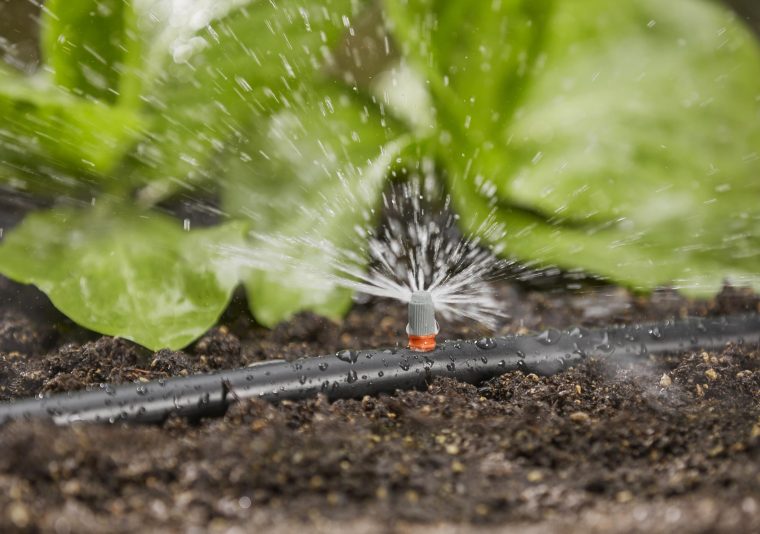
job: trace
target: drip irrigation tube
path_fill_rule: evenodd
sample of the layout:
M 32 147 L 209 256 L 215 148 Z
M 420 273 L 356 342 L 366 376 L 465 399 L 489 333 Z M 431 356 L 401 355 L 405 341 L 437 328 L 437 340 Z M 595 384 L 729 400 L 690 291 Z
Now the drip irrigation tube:
M 341 351 L 333 355 L 303 358 L 292 362 L 278 361 L 265 362 L 239 369 L 209 374 L 117 386 L 105 385 L 98 389 L 0 404 L 0 423 L 17 419 L 49 418 L 60 425 L 78 421 L 107 422 L 127 421 L 145 423 L 161 422 L 171 414 L 190 417 L 221 416 L 230 404 L 240 399 L 259 398 L 270 400 L 301 399 L 323 393 L 330 399 L 359 397 L 398 390 L 424 388 L 433 377 L 451 377 L 474 384 L 513 370 L 544 375 L 552 374 L 574 365 L 589 357 L 635 358 L 651 353 L 719 349 L 727 343 L 760 344 L 760 315 L 749 314 L 717 318 L 698 318 L 591 330 L 580 328 L 564 331 L 548 330 L 536 335 L 485 338 L 475 341 L 446 341 L 430 352 L 423 353 L 405 349 Z

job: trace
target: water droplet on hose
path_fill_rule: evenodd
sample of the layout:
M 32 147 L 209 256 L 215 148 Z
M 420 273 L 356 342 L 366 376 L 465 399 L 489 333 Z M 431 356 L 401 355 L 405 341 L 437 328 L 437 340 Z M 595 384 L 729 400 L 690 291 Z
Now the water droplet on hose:
M 342 361 L 352 364 L 356 362 L 358 358 L 359 354 L 357 351 L 351 350 L 341 350 L 336 353 L 336 357 Z
M 595 347 L 599 350 L 605 353 L 609 354 L 614 352 L 614 347 L 610 344 L 609 333 L 605 331 L 602 339 L 600 343 Z
M 574 327 L 573 329 L 569 331 L 569 335 L 574 338 L 578 338 L 579 339 L 583 337 L 583 333 L 579 327 Z
M 453 372 L 456 370 L 456 366 L 453 362 L 447 364 L 446 367 L 448 371 Z
M 318 367 L 320 371 L 325 371 L 329 366 L 330 365 L 326 362 L 322 362 L 318 364 Z
M 663 336 L 661 330 L 656 326 L 650 329 L 649 330 L 649 335 L 654 339 L 660 340 Z
M 490 337 L 486 337 L 479 339 L 476 343 L 477 347 L 483 350 L 490 350 L 496 346 L 494 339 Z
M 308 378 L 304 375 L 300 375 L 299 378 L 299 382 L 302 386 L 303 385 L 306 383 L 307 379 Z
M 540 333 L 536 338 L 539 342 L 545 345 L 551 345 L 555 343 L 560 339 L 561 335 L 559 331 L 551 329 L 547 329 Z
M 346 381 L 349 383 L 353 383 L 357 381 L 358 379 L 357 374 L 355 370 L 352 369 L 348 371 Z

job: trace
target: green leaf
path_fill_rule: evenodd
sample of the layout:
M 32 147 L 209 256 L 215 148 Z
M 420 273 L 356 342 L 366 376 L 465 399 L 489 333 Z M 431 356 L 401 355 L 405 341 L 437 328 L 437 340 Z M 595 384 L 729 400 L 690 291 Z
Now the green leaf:
M 391 165 L 408 140 L 397 136 L 397 127 L 385 120 L 375 106 L 328 82 L 324 82 L 297 96 L 298 104 L 273 116 L 259 127 L 229 164 L 223 199 L 223 209 L 234 215 L 250 217 L 253 232 L 265 236 L 251 252 L 262 261 L 246 280 L 251 310 L 260 323 L 271 326 L 300 310 L 309 309 L 335 319 L 345 313 L 351 301 L 351 292 L 337 287 L 330 278 L 338 266 L 333 263 L 336 249 L 356 250 L 363 246 L 354 227 L 363 227 L 374 218 L 371 211 L 378 201 Z
M 87 210 L 59 209 L 31 214 L 16 228 L 8 232 L 0 246 L 0 272 L 17 282 L 34 284 L 47 294 L 55 306 L 78 324 L 104 334 L 124 337 L 154 350 L 164 347 L 180 349 L 202 334 L 218 320 L 239 280 L 236 264 L 219 248 L 225 245 L 242 246 L 245 226 L 238 222 L 217 227 L 186 232 L 176 221 L 155 213 L 119 210 L 108 204 Z
M 132 110 L 77 98 L 50 84 L 44 76 L 24 77 L 0 68 L 0 161 L 5 165 L 12 163 L 20 164 L 34 172 L 45 175 L 54 174 L 60 170 L 82 171 L 83 178 L 93 178 L 94 173 L 109 174 L 139 136 L 144 126 L 143 118 Z
M 136 27 L 137 17 L 131 0 L 47 0 L 41 21 L 42 35 L 42 54 L 47 65 L 52 71 L 54 83 L 76 95 L 90 97 L 109 103 L 123 103 L 137 104 L 140 85 L 138 68 L 141 62 L 141 39 Z
M 438 100 L 437 112 L 440 118 L 440 127 L 467 138 L 468 144 L 475 146 L 487 140 L 494 125 L 503 123 L 509 116 L 526 86 L 524 82 L 530 66 L 543 50 L 548 15 L 552 12 L 553 0 L 501 0 L 497 2 L 480 2 L 474 5 L 470 2 L 439 0 L 385 0 L 391 27 L 399 38 L 401 49 L 425 75 Z
M 282 2 L 247 2 L 196 33 L 174 39 L 171 44 L 172 55 L 145 98 L 156 118 L 149 137 L 136 153 L 134 175 L 137 181 L 150 184 L 141 193 L 141 200 L 150 204 L 181 188 L 192 189 L 204 181 L 211 181 L 225 171 L 214 165 L 228 143 L 234 143 L 245 137 L 255 120 L 266 121 L 268 116 L 288 106 L 298 105 L 298 95 L 314 75 L 332 61 L 332 52 L 337 40 L 346 30 L 346 21 L 352 16 L 356 2 L 349 0 L 328 0 L 324 2 L 299 5 Z
M 760 271 L 760 195 L 758 148 L 760 144 L 760 52 L 757 41 L 735 16 L 716 4 L 699 0 L 609 2 L 589 0 L 582 3 L 510 1 L 468 7 L 470 26 L 459 24 L 448 2 L 390 0 L 389 6 L 398 34 L 408 40 L 407 54 L 430 78 L 441 127 L 448 132 L 436 151 L 448 167 L 453 197 L 465 219 L 473 225 L 483 221 L 492 210 L 507 229 L 506 251 L 523 259 L 570 268 L 580 268 L 644 290 L 670 283 L 697 294 L 713 293 L 726 278 L 760 287 L 756 273 Z

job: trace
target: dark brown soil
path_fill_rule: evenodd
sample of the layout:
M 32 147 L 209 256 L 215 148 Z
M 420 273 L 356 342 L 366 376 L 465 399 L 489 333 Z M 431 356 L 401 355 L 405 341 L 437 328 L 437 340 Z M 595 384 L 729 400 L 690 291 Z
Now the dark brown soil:
M 225 418 L 193 424 L 177 419 L 158 427 L 80 425 L 60 428 L 44 422 L 8 424 L 0 429 L 0 531 L 37 530 L 61 532 L 154 530 L 387 532 L 398 531 L 516 530 L 542 532 L 635 531 L 760 532 L 760 349 L 748 346 L 729 346 L 718 352 L 693 352 L 632 362 L 592 361 L 550 378 L 513 372 L 478 387 L 441 379 L 424 391 L 330 403 L 321 397 L 307 402 L 248 402 L 234 406 Z M 393 345 L 403 341 L 404 308 L 379 301 L 358 304 L 341 325 L 306 313 L 270 331 L 250 323 L 236 302 L 218 326 L 186 351 L 153 353 L 122 340 L 94 336 L 60 320 L 35 293 L 0 281 L 0 400 L 68 390 L 104 383 L 145 380 L 239 366 L 258 360 L 326 353 L 337 349 Z M 713 302 L 689 302 L 668 291 L 644 299 L 610 287 L 588 288 L 577 293 L 529 290 L 504 282 L 498 289 L 513 318 L 501 329 L 505 333 L 576 324 L 595 325 L 759 309 L 757 297 L 728 288 Z M 482 333 L 471 325 L 444 325 L 443 337 L 472 337 Z M 19 294 L 34 304 L 18 310 Z

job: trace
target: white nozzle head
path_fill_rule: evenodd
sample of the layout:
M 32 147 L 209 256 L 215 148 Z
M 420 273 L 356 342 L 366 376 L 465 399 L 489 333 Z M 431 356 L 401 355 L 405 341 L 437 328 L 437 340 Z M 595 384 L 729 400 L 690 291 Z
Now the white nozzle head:
M 438 334 L 438 326 L 435 317 L 435 313 L 433 301 L 431 294 L 426 291 L 417 291 L 413 293 L 409 302 L 409 322 L 407 328 L 407 333 L 412 336 L 425 336 Z

